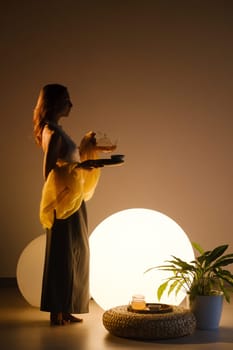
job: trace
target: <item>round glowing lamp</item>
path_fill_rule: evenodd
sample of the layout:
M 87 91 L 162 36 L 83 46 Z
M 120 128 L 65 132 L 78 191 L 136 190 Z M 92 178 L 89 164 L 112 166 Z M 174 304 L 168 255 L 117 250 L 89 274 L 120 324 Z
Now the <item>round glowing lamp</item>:
M 35 307 L 39 307 L 40 303 L 41 292 L 42 286 L 42 281 L 44 261 L 45 252 L 46 236 L 47 235 L 43 234 L 33 240 L 26 246 L 22 252 L 18 261 L 16 271 L 17 283 L 20 291 L 23 296 L 29 304 Z
M 90 269 L 90 287 L 91 295 L 98 305 L 105 310 L 115 306 L 128 304 L 131 300 L 133 295 L 137 294 L 144 295 L 146 302 L 154 303 L 159 302 L 157 298 L 157 289 L 166 277 L 171 276 L 168 272 L 153 270 L 147 273 L 144 273 L 148 268 L 164 264 L 166 260 L 171 259 L 172 255 L 177 256 L 184 260 L 189 261 L 194 260 L 194 254 L 191 243 L 182 228 L 172 219 L 160 212 L 148 209 L 137 208 L 120 211 L 110 216 L 100 223 L 94 230 L 90 237 L 90 248 L 91 252 Z M 183 290 L 176 296 L 172 293 L 168 296 L 165 292 L 160 302 L 169 304 L 178 305 L 182 302 L 187 293 Z

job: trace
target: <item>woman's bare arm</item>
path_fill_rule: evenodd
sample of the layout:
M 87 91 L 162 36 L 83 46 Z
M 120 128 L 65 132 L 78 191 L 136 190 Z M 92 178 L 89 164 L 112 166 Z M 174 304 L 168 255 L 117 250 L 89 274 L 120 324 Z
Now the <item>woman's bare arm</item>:
M 46 179 L 49 173 L 56 165 L 56 163 L 59 157 L 61 144 L 61 139 L 60 135 L 56 132 L 52 132 L 48 138 L 44 149 L 44 154 L 43 171 L 43 175 L 45 179 Z

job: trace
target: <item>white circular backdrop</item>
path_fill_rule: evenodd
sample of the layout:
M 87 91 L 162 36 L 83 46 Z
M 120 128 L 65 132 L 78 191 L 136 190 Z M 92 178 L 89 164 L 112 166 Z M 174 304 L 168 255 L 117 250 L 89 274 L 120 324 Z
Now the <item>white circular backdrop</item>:
M 23 296 L 31 306 L 40 307 L 40 302 L 42 285 L 42 281 L 44 261 L 45 252 L 46 236 L 47 235 L 43 234 L 38 237 L 30 242 L 25 248 L 22 252 L 18 261 L 16 272 L 17 281 L 19 289 Z
M 121 211 L 110 216 L 98 225 L 93 232 L 90 238 L 91 261 L 90 268 L 90 281 L 91 295 L 96 302 L 105 310 L 118 305 L 124 305 L 129 303 L 133 294 L 143 294 L 146 298 L 146 302 L 158 302 L 157 295 L 157 288 L 169 274 L 164 272 L 154 270 L 145 274 L 144 271 L 151 267 L 161 265 L 167 260 L 171 259 L 172 255 L 177 256 L 184 260 L 189 261 L 194 260 L 194 255 L 191 243 L 182 228 L 173 220 L 167 216 L 159 212 L 148 209 L 135 208 Z M 178 305 L 182 302 L 185 296 L 185 291 L 181 291 L 177 297 L 173 293 L 168 297 L 166 292 L 160 302 Z

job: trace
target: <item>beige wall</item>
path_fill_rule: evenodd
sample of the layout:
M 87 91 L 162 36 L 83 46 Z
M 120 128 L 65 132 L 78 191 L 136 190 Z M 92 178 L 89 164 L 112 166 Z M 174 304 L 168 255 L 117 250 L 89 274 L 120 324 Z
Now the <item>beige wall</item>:
M 38 219 L 38 211 L 42 181 L 42 155 L 32 139 L 31 115 L 40 87 L 49 82 L 61 82 L 69 87 L 74 107 L 69 119 L 64 122 L 64 127 L 78 142 L 82 134 L 91 129 L 105 132 L 114 138 L 118 138 L 119 152 L 126 154 L 126 162 L 123 167 L 103 169 L 100 183 L 95 196 L 88 205 L 90 230 L 110 214 L 123 209 L 134 207 L 143 207 L 161 211 L 177 221 L 190 237 L 208 249 L 218 244 L 227 243 L 233 248 L 233 224 L 232 220 L 233 176 L 233 117 L 232 89 L 233 27 L 232 21 L 233 7 L 231 1 L 64 1 L 28 1 L 5 3 L 0 15 L 1 57 L 1 194 L 0 211 L 1 215 L 0 238 L 0 277 L 14 277 L 19 254 L 29 242 L 43 232 Z

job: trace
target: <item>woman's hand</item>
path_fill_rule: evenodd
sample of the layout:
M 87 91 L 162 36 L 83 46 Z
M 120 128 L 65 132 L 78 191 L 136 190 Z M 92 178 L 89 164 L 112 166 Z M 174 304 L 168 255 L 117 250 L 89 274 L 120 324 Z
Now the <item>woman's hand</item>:
M 99 152 L 105 153 L 109 153 L 113 152 L 116 148 L 116 145 L 114 145 L 108 140 L 105 144 L 100 142 L 100 144 L 97 143 L 96 137 L 96 133 L 92 131 L 90 131 L 85 135 L 81 141 L 79 148 L 81 162 L 85 161 L 89 159 L 96 159 Z
M 79 148 L 80 153 L 80 157 L 81 156 L 85 153 L 96 150 L 96 139 L 95 137 L 96 133 L 92 131 L 90 131 L 85 135 L 81 141 Z
M 89 159 L 97 159 L 97 152 L 98 152 L 96 144 L 96 139 L 95 137 L 96 133 L 92 131 L 90 131 L 82 139 L 79 147 L 80 157 L 81 162 L 85 161 Z

